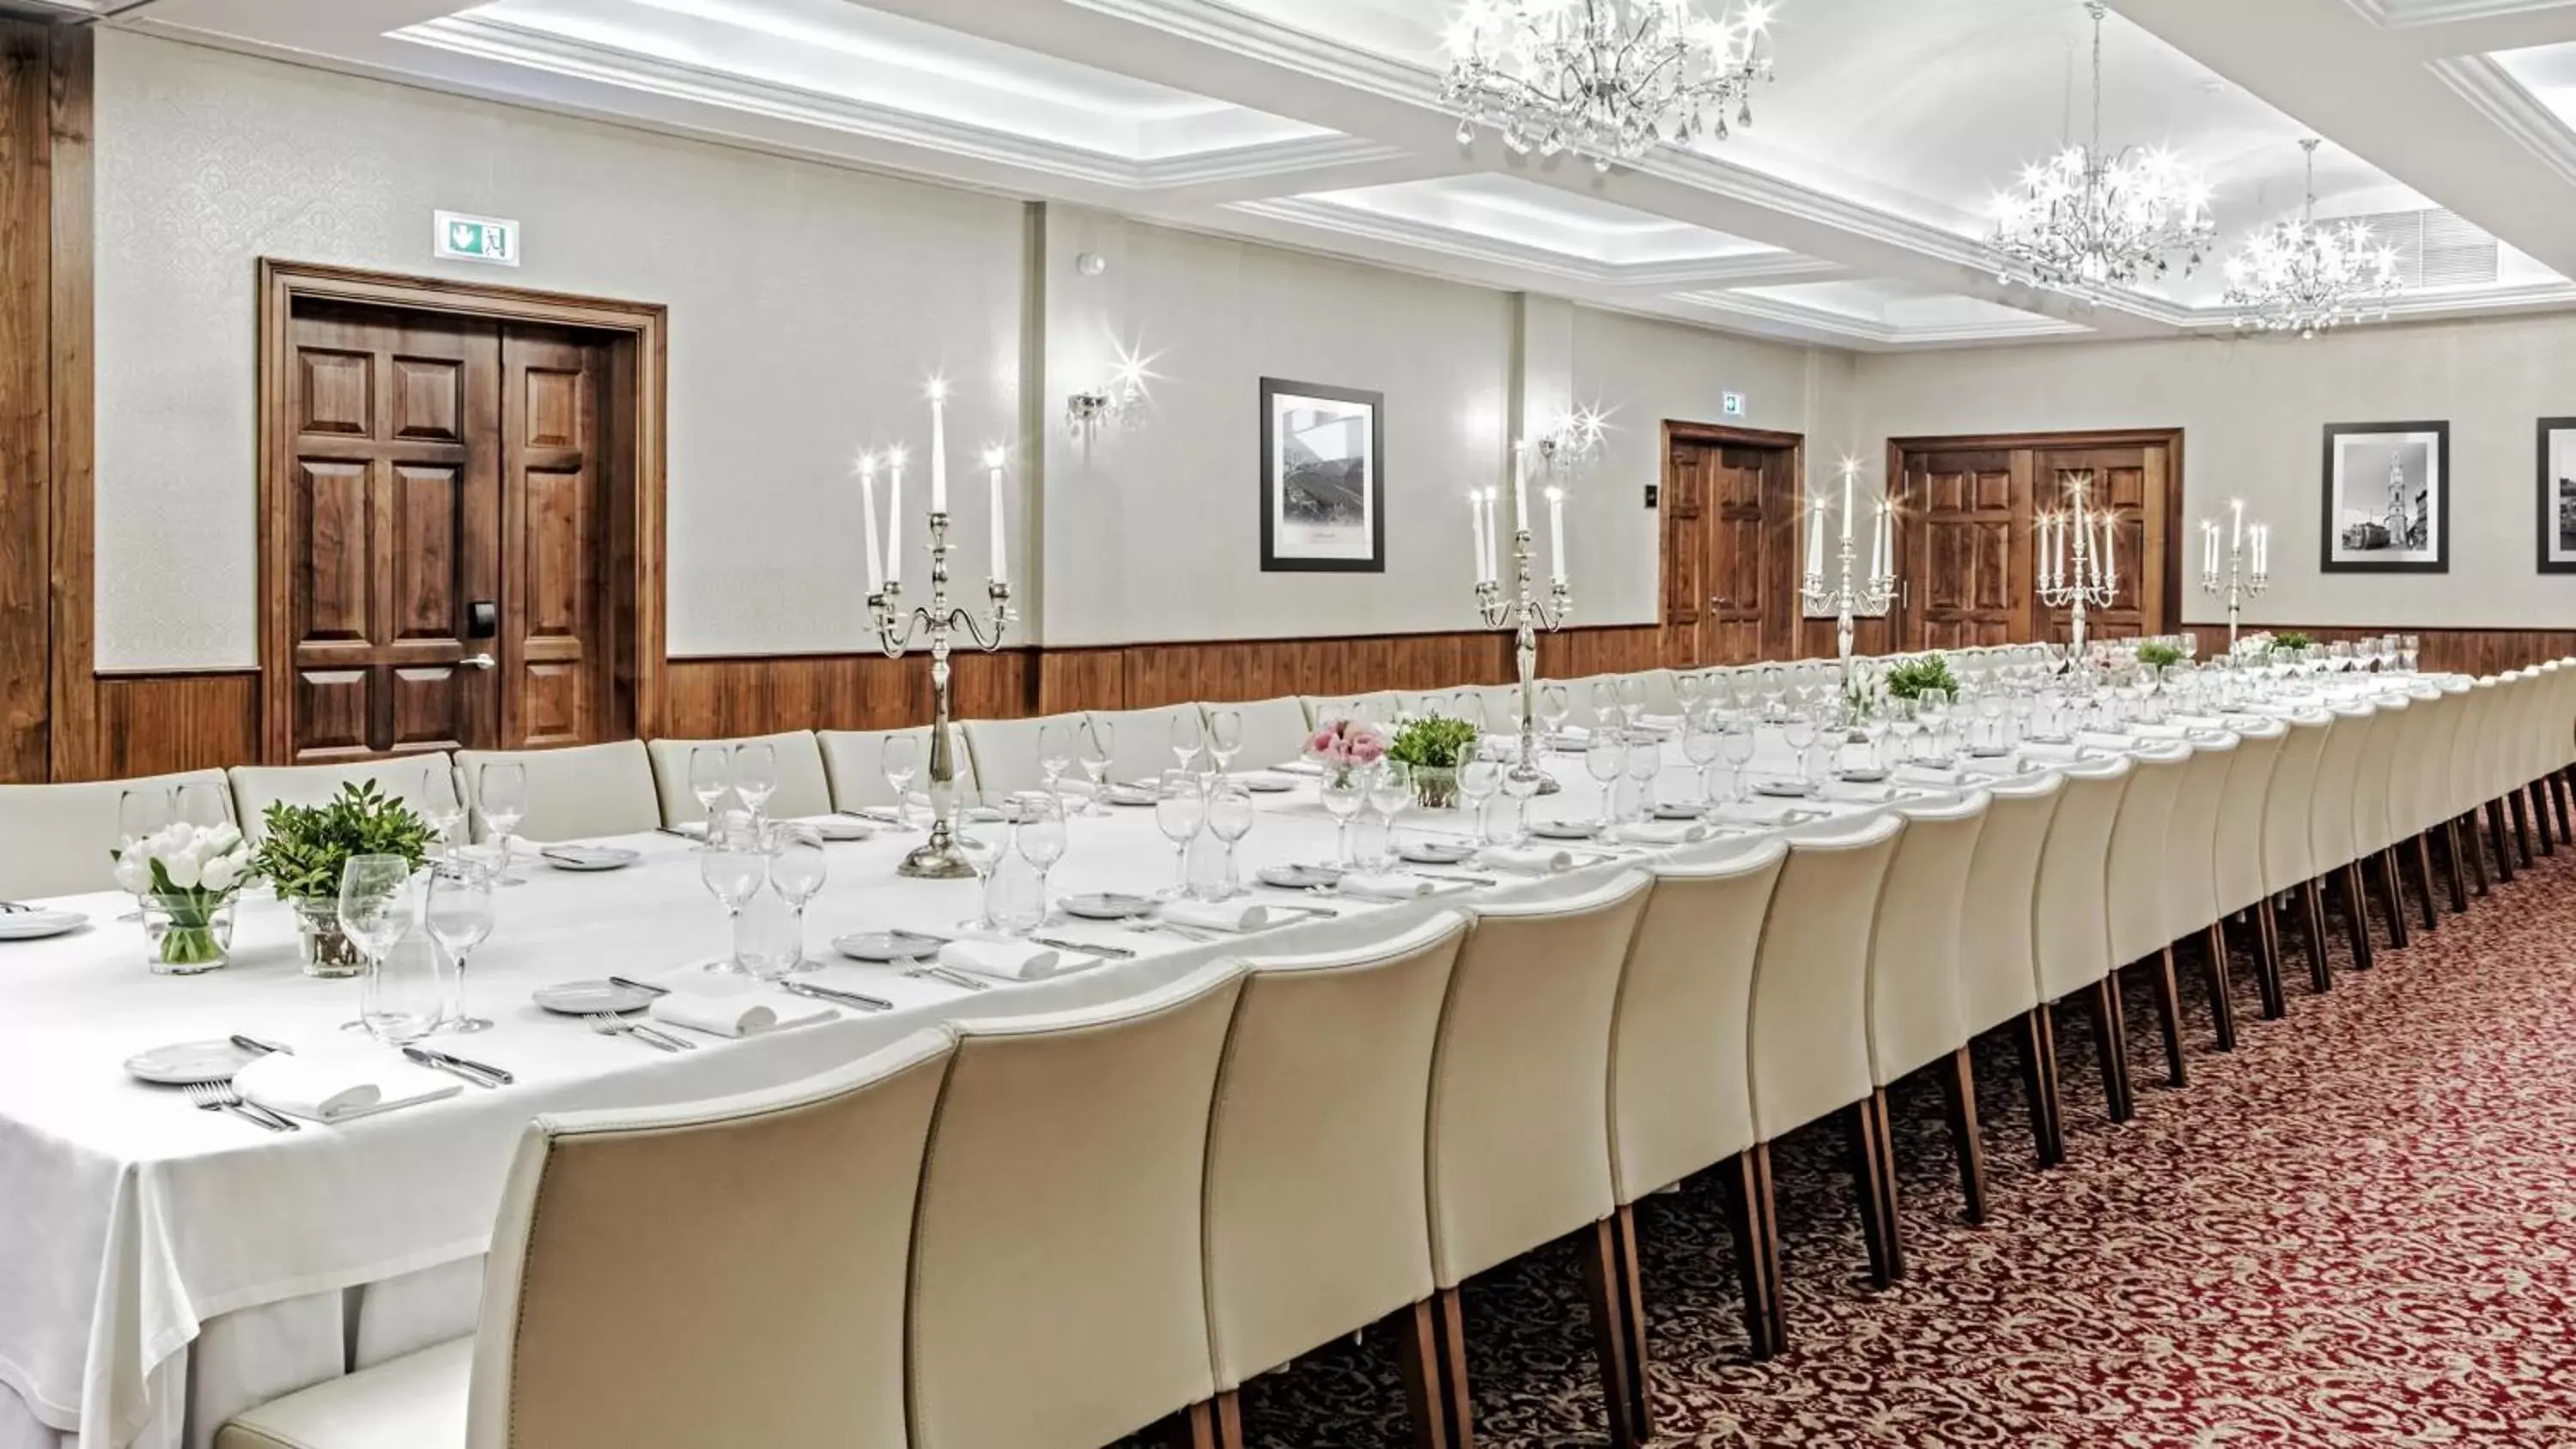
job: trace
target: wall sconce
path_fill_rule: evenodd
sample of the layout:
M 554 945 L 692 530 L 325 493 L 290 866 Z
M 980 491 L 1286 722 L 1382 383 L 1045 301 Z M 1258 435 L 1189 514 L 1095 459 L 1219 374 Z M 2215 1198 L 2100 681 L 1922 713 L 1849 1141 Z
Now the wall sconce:
M 1561 477 L 1573 475 L 1597 457 L 1606 434 L 1608 414 L 1595 404 L 1566 412 L 1552 429 L 1532 437 L 1531 444 L 1537 454 L 1541 467 L 1552 475 Z
M 1087 451 L 1100 430 L 1107 426 L 1120 423 L 1141 425 L 1144 410 L 1150 399 L 1147 382 L 1151 375 L 1146 368 L 1147 360 L 1121 346 L 1112 375 L 1099 385 L 1072 393 L 1067 398 L 1065 420 L 1069 435 Z

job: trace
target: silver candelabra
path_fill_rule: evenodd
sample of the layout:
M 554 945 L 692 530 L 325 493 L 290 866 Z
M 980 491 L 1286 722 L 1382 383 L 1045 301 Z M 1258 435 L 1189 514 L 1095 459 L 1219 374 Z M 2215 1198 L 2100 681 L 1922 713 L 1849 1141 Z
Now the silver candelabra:
M 1802 578 L 1802 598 L 1805 609 L 1811 612 L 1834 610 L 1837 624 L 1837 643 L 1840 680 L 1846 692 L 1851 687 L 1856 615 L 1882 615 L 1892 602 L 1895 585 L 1891 559 L 1862 581 L 1855 578 L 1856 547 L 1847 533 L 1839 543 L 1839 573 L 1837 583 L 1828 590 L 1823 573 L 1809 572 Z
M 2221 554 L 2218 523 L 2203 519 L 2204 561 L 2202 584 L 2207 593 L 2224 598 L 2228 626 L 2229 652 L 2233 655 L 2238 640 L 2240 611 L 2244 602 L 2265 592 L 2268 587 L 2268 525 L 2244 522 L 2242 500 L 2231 501 L 2231 523 L 2224 553 L 2224 571 L 2220 565 Z
M 1544 599 L 1534 593 L 1533 536 L 1525 522 L 1515 530 L 1512 548 L 1512 594 L 1505 598 L 1500 580 L 1482 580 L 1475 586 L 1480 615 L 1487 628 L 1514 630 L 1520 703 L 1517 758 L 1507 777 L 1525 795 L 1556 793 L 1559 787 L 1540 764 L 1536 715 L 1537 634 L 1561 629 L 1571 612 L 1570 592 L 1561 577 L 1552 582 Z
M 884 651 L 889 658 L 904 656 L 915 637 L 926 637 L 930 657 L 934 712 L 930 735 L 928 792 L 932 814 L 928 840 L 903 858 L 897 873 L 911 878 L 961 879 L 977 873 L 956 842 L 960 804 L 951 731 L 951 635 L 962 631 L 978 651 L 997 651 L 1010 616 L 1010 586 L 997 577 L 986 584 L 992 607 L 988 618 L 950 604 L 948 596 L 949 516 L 944 510 L 929 513 L 931 594 L 928 604 L 905 612 L 900 605 L 901 581 L 889 578 L 868 600 Z
M 2071 549 L 2068 538 L 2070 519 L 2044 516 L 2039 523 L 2040 573 L 2036 588 L 2040 602 L 2050 608 L 2068 608 L 2071 616 L 2071 650 L 2080 659 L 2086 647 L 2088 609 L 2107 609 L 2116 597 L 2116 562 L 2111 552 L 2114 521 L 2108 513 L 2099 516 L 2100 538 L 2096 543 L 2084 501 L 2092 479 L 2088 474 L 2072 479 Z

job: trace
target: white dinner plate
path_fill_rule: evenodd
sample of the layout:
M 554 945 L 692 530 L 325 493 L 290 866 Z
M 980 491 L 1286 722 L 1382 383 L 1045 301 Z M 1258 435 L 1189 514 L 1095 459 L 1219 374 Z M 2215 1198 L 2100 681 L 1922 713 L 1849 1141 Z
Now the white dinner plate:
M 143 1081 L 166 1085 L 229 1082 L 240 1067 L 255 1058 L 257 1054 L 226 1040 L 219 1039 L 171 1044 L 146 1051 L 126 1060 L 125 1070 Z
M 1409 863 L 1443 865 L 1462 863 L 1477 854 L 1474 846 L 1464 842 L 1434 839 L 1406 841 L 1399 845 L 1397 854 Z
M 1119 893 L 1091 893 L 1066 896 L 1059 901 L 1059 906 L 1066 914 L 1087 919 L 1119 920 L 1150 914 L 1156 907 L 1156 902 L 1148 897 Z
M 1844 783 L 1855 784 L 1873 784 L 1885 782 L 1888 778 L 1888 771 L 1881 769 L 1848 769 L 1837 772 L 1836 779 Z
M 627 848 L 578 845 L 549 846 L 538 852 L 540 859 L 553 868 L 578 872 L 593 872 L 615 870 L 632 864 L 641 858 L 640 853 Z
M 1533 822 L 1530 827 L 1530 833 L 1539 838 L 1553 840 L 1591 840 L 1597 832 L 1597 827 L 1591 822 L 1572 820 L 1550 820 Z
M 1705 807 L 1695 804 L 1676 802 L 1663 802 L 1655 806 L 1654 815 L 1657 820 L 1686 822 L 1699 820 L 1705 812 Z
M 1299 783 L 1293 778 L 1282 774 L 1266 772 L 1253 772 L 1236 777 L 1246 789 L 1255 793 L 1282 793 L 1294 791 Z
M 1154 791 L 1131 785 L 1112 784 L 1105 787 L 1100 797 L 1111 805 L 1130 806 L 1149 806 L 1155 803 L 1156 795 Z
M 878 963 L 901 960 L 918 960 L 936 957 L 944 942 L 941 938 L 902 931 L 871 931 L 845 934 L 835 938 L 832 944 L 838 952 L 853 959 Z
M 870 839 L 875 832 L 871 826 L 858 819 L 835 816 L 800 822 L 815 831 L 819 838 L 827 842 L 852 842 Z
M 80 912 L 65 910 L 0 911 L 0 940 L 29 940 L 57 936 L 87 925 L 88 917 Z
M 559 983 L 540 988 L 532 993 L 532 1000 L 543 1009 L 565 1015 L 586 1015 L 600 1013 L 621 1013 L 642 1010 L 654 1000 L 653 993 L 638 988 L 619 985 L 603 979 L 586 979 Z
M 1751 788 L 1756 795 L 1774 798 L 1806 798 L 1816 793 L 1814 786 L 1808 782 L 1786 779 L 1756 780 Z
M 1342 878 L 1343 872 L 1335 868 L 1300 864 L 1263 867 L 1256 871 L 1256 877 L 1264 884 L 1279 888 L 1303 890 L 1331 886 Z

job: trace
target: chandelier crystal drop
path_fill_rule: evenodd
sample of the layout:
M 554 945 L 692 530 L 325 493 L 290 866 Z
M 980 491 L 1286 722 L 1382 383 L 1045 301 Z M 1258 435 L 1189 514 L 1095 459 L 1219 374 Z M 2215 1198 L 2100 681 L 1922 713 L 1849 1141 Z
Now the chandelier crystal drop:
M 2072 146 L 2024 172 L 2017 191 L 1998 198 L 1991 248 L 1999 281 L 2074 293 L 2165 278 L 2177 265 L 2186 277 L 2200 264 L 2215 235 L 2206 185 L 2165 150 L 2131 147 L 2107 151 L 2101 137 L 2103 0 L 2086 0 L 2092 23 L 2092 135 L 2088 145 Z
M 2234 324 L 2240 332 L 2294 333 L 2310 339 L 2345 322 L 2384 318 L 2403 285 L 2396 248 L 2378 243 L 2365 223 L 2319 226 L 2315 221 L 2315 153 L 2320 141 L 2313 138 L 2300 142 L 2307 155 L 2305 200 L 2298 220 L 2279 222 L 2258 232 L 2225 265 L 2230 284 L 2223 301 L 2239 310 Z
M 1632 160 L 1658 143 L 1686 144 L 1707 136 L 1724 141 L 1733 125 L 1751 124 L 1751 88 L 1771 76 L 1772 62 L 1763 47 L 1770 9 L 1750 2 L 1719 20 L 1701 11 L 1698 0 L 1467 0 L 1452 18 L 1446 43 L 1453 62 L 1442 88 L 1442 105 L 1460 115 L 1459 142 L 1469 144 L 1480 126 L 1493 127 L 1514 153 L 1576 154 L 1605 171 L 1615 162 Z

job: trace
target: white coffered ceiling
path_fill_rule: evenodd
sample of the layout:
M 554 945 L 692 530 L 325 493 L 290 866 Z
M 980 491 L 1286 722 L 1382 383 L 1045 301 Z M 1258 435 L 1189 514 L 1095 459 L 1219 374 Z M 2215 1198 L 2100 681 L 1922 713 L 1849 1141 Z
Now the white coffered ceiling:
M 860 166 L 901 171 L 1763 335 L 1869 350 L 2223 330 L 2219 271 L 2079 301 L 1997 285 L 1980 247 L 1994 190 L 2087 123 L 2086 23 L 2078 0 L 1781 0 L 1773 29 L 1779 79 L 1756 96 L 1756 123 L 1727 142 L 1659 152 L 1615 170 L 1511 156 L 1489 135 L 1463 147 L 1436 102 L 1447 0 L 575 0 L 151 0 L 103 22 Z M 2117 0 L 2107 39 L 2104 121 L 2108 140 L 2171 146 L 2212 181 L 2224 247 L 2299 204 L 2301 135 L 2320 134 L 2319 210 L 2330 217 L 2446 208 L 2501 241 L 2493 274 L 2410 294 L 2398 311 L 2414 318 L 2576 306 L 2576 0 Z

